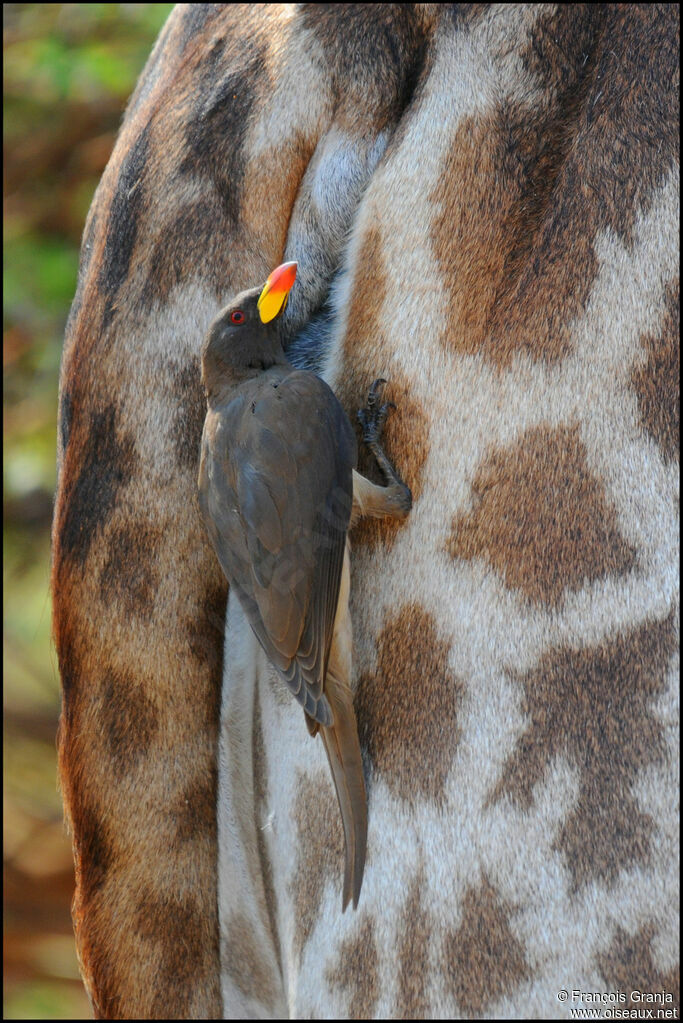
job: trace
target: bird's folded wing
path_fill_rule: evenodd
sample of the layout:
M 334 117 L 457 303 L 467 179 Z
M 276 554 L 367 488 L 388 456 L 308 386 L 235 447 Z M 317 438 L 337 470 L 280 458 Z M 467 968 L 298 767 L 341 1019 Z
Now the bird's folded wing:
M 243 605 L 255 633 L 268 656 L 308 714 L 322 724 L 331 725 L 331 712 L 323 691 L 326 664 L 331 641 L 352 499 L 352 471 L 356 459 L 355 440 L 347 417 L 328 386 L 312 374 L 293 372 L 276 386 L 264 384 L 242 410 L 224 459 L 215 466 L 214 492 L 220 494 L 221 509 L 213 510 L 215 536 L 223 566 Z M 226 505 L 236 510 L 229 514 Z

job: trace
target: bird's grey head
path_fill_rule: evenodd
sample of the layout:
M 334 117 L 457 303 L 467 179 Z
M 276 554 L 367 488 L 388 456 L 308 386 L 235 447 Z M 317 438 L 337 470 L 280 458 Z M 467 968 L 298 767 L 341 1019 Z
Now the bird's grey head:
M 284 309 L 296 276 L 296 261 L 280 265 L 271 273 L 265 285 L 241 292 L 220 312 L 210 326 L 202 348 L 202 380 L 210 401 L 217 398 L 239 383 L 277 364 L 286 362 L 280 338 L 278 320 Z

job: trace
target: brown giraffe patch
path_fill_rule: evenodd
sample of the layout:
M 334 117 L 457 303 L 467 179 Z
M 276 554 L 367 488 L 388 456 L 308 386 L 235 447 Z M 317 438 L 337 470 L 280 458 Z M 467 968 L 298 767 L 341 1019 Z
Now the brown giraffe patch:
M 366 750 L 374 769 L 396 796 L 413 803 L 417 799 L 426 798 L 441 802 L 444 797 L 444 786 L 461 733 L 458 714 L 465 689 L 464 685 L 450 670 L 448 664 L 449 644 L 440 638 L 435 618 L 417 604 L 402 606 L 385 625 L 379 637 L 377 671 L 360 676 L 355 701 L 361 745 Z
M 676 1016 L 671 1018 L 679 1018 L 680 1004 L 680 970 L 676 967 L 664 973 L 657 968 L 652 957 L 651 945 L 656 929 L 649 923 L 632 936 L 619 926 L 610 947 L 605 953 L 597 955 L 597 964 L 601 975 L 609 986 L 626 994 L 627 1000 L 622 1007 L 632 1009 L 652 1008 L 652 1003 L 634 1001 L 631 994 L 636 991 L 651 994 L 663 992 L 672 998 L 662 1003 L 661 1009 L 676 1009 Z
M 645 336 L 641 342 L 648 354 L 646 364 L 634 370 L 631 376 L 631 384 L 636 394 L 642 426 L 653 438 L 659 447 L 664 461 L 670 463 L 679 457 L 680 373 L 680 289 L 678 278 L 666 288 L 665 314 L 658 336 Z
M 529 978 L 530 972 L 523 947 L 510 928 L 511 908 L 485 877 L 479 888 L 470 888 L 465 895 L 460 926 L 445 936 L 443 962 L 445 979 L 460 1009 L 469 1018 L 481 1016 L 499 999 L 509 994 L 521 983 Z
M 298 927 L 295 937 L 295 947 L 300 954 L 314 927 L 320 908 L 326 882 L 330 880 L 341 890 L 342 880 L 341 866 L 344 861 L 344 842 L 338 804 L 330 783 L 322 783 L 321 778 L 315 779 L 304 776 L 299 779 L 294 813 L 298 840 L 297 865 L 291 889 L 294 900 Z
M 571 152 L 587 176 L 586 184 L 591 196 L 591 213 L 600 217 L 600 227 L 607 226 L 630 243 L 637 215 L 650 208 L 653 196 L 679 160 L 680 144 L 679 134 L 680 104 L 679 97 L 680 13 L 675 5 L 608 5 L 595 69 L 582 116 L 582 130 L 586 135 Z M 621 46 L 615 48 L 616 38 Z
M 502 777 L 492 796 L 493 801 L 507 794 L 526 810 L 532 805 L 534 787 L 542 781 L 554 757 L 565 756 L 579 775 L 579 797 L 553 845 L 565 855 L 575 888 L 595 878 L 613 882 L 619 870 L 648 858 L 654 825 L 651 816 L 641 812 L 631 790 L 639 771 L 666 756 L 662 727 L 651 710 L 651 701 L 665 689 L 665 673 L 676 645 L 673 614 L 663 621 L 652 621 L 587 649 L 557 648 L 544 654 L 537 667 L 516 679 L 524 688 L 523 712 L 531 722 L 504 766 Z
M 479 353 L 503 368 L 522 350 L 532 358 L 556 361 L 569 352 L 571 323 L 583 313 L 599 266 L 594 249 L 597 233 L 609 229 L 630 244 L 637 214 L 649 208 L 652 197 L 678 160 L 678 87 L 672 87 L 670 68 L 678 66 L 678 14 L 673 5 L 590 6 L 550 9 L 537 23 L 525 61 L 547 90 L 546 102 L 534 110 L 507 102 L 485 116 L 459 124 L 430 198 L 437 208 L 432 227 L 433 248 L 447 289 L 449 305 L 443 340 L 446 346 L 466 354 Z
M 113 197 L 109 209 L 109 224 L 105 237 L 104 250 L 98 274 L 98 286 L 105 303 L 102 326 L 105 330 L 113 318 L 116 307 L 116 300 L 120 289 L 128 280 L 131 262 L 137 239 L 138 227 L 143 220 L 147 201 L 146 168 L 150 143 L 151 124 L 147 124 L 129 146 L 121 164 Z
M 137 770 L 148 754 L 159 729 L 159 709 L 135 676 L 119 672 L 110 671 L 104 675 L 102 683 L 102 704 L 99 712 L 104 736 L 108 745 L 109 761 L 119 779 Z
M 529 429 L 513 446 L 492 450 L 478 467 L 472 485 L 474 509 L 455 517 L 446 549 L 453 558 L 486 560 L 511 589 L 519 590 L 533 604 L 558 606 L 566 589 L 576 591 L 586 584 L 609 575 L 621 575 L 636 567 L 636 552 L 619 533 L 615 511 L 605 495 L 601 482 L 590 472 L 578 426 L 536 427 Z
M 225 617 L 228 588 L 224 577 L 218 565 L 214 562 L 216 570 L 213 579 L 207 580 L 207 588 L 201 596 L 200 607 L 188 619 L 186 625 L 187 647 L 194 658 L 201 663 L 209 665 L 212 678 L 215 682 L 211 712 L 219 713 L 222 676 Z
M 427 991 L 429 967 L 429 948 L 433 927 L 431 919 L 423 904 L 422 893 L 425 883 L 425 876 L 422 872 L 413 882 L 403 909 L 399 926 L 398 969 L 398 983 L 399 987 L 398 1000 L 394 1019 L 430 1019 Z
M 591 56 L 599 42 L 600 34 L 604 27 L 607 12 L 593 4 L 545 5 L 533 23 L 528 46 L 522 56 L 524 66 L 540 80 L 544 94 L 558 104 L 571 104 L 584 81 L 592 72 Z M 568 120 L 568 111 L 560 106 L 557 118 L 566 130 Z
M 393 401 L 398 407 L 389 413 L 382 437 L 382 447 L 412 491 L 414 505 L 422 492 L 423 472 L 429 453 L 429 422 L 421 402 L 414 397 L 410 381 L 402 371 L 391 366 L 391 347 L 384 330 L 382 316 L 386 293 L 386 275 L 382 257 L 382 240 L 378 229 L 372 228 L 367 233 L 362 245 L 356 272 L 347 326 L 343 341 L 344 373 L 337 386 L 337 393 L 348 414 L 358 439 L 358 470 L 370 479 L 383 485 L 385 481 L 370 453 L 362 442 L 356 411 L 365 404 L 370 387 L 377 376 L 384 376 L 389 383 L 382 393 L 382 401 Z M 390 549 L 403 523 L 395 521 L 363 519 L 352 533 L 354 545 L 369 545 L 380 543 Z M 373 337 L 372 353 L 367 352 L 364 342 L 368 336 Z
M 74 824 L 76 869 L 78 876 L 81 897 L 84 902 L 88 902 L 100 892 L 106 880 L 110 868 L 115 859 L 113 842 L 102 812 L 93 800 L 86 794 L 84 785 L 74 786 L 72 793 L 72 817 Z M 74 914 L 77 908 L 75 904 Z
M 216 815 L 217 776 L 217 765 L 212 763 L 209 769 L 208 776 L 199 778 L 190 783 L 178 797 L 170 803 L 168 810 L 177 842 L 192 842 L 206 827 L 205 822 Z
M 262 954 L 259 940 L 248 917 L 241 913 L 234 913 L 227 924 L 222 957 L 223 970 L 232 980 L 239 991 L 247 997 L 269 1008 L 273 1008 L 277 1005 L 278 996 L 272 972 Z
M 257 101 L 259 90 L 267 87 L 269 71 L 266 61 L 265 25 L 258 13 L 246 8 L 240 12 L 241 24 L 238 31 L 224 34 L 227 45 L 216 45 L 209 49 L 203 62 L 203 85 L 188 102 L 189 114 L 185 129 L 186 155 L 180 167 L 180 174 L 192 176 L 200 174 L 213 185 L 219 197 L 224 216 L 233 229 L 238 226 L 245 183 L 246 158 L 245 147 L 247 131 L 251 122 L 251 112 Z
M 172 290 L 182 283 L 186 283 L 190 275 L 200 277 L 203 283 L 211 285 L 219 295 L 230 286 L 231 274 L 230 249 L 224 245 L 228 227 L 223 210 L 217 198 L 209 196 L 181 208 L 167 224 L 156 228 L 154 241 L 148 240 L 151 250 L 146 263 L 147 275 L 141 289 L 141 300 L 146 308 L 167 302 Z
M 211 930 L 202 915 L 200 904 L 194 900 L 169 897 L 160 898 L 150 892 L 140 900 L 137 917 L 131 920 L 132 931 L 139 944 L 139 954 L 151 956 L 156 967 L 155 974 L 157 991 L 151 1001 L 150 1018 L 165 1018 L 165 1006 L 172 1004 L 179 1018 L 193 1018 L 191 992 L 198 978 L 204 977 L 206 972 L 205 951 L 205 939 L 215 940 L 214 934 L 206 934 Z M 165 936 L 164 944 L 159 943 L 158 936 L 162 929 Z
M 535 19 L 523 61 L 545 93 L 546 104 L 534 109 L 507 101 L 485 117 L 466 119 L 457 130 L 431 198 L 439 210 L 432 227 L 433 249 L 443 270 L 449 301 L 444 344 L 471 355 L 481 351 L 496 364 L 506 366 L 517 351 L 528 346 L 532 355 L 555 360 L 568 352 L 567 331 L 547 328 L 529 344 L 510 329 L 514 310 L 513 288 L 534 252 L 539 230 L 550 208 L 554 189 L 576 129 L 576 122 L 594 61 L 597 36 L 604 17 L 599 5 L 574 5 L 571 9 L 558 5 Z M 583 287 L 587 295 L 597 268 L 588 239 L 581 255 Z M 553 316 L 554 303 L 546 302 L 545 317 Z
M 348 1019 L 367 1019 L 372 1018 L 380 995 L 379 958 L 373 920 L 366 916 L 361 923 L 356 936 L 345 940 L 340 946 L 334 967 L 328 965 L 325 975 L 327 983 L 333 988 L 338 988 L 350 995 L 346 1011 Z
M 60 676 L 62 692 L 62 705 L 58 728 L 58 748 L 67 741 L 72 727 L 77 698 L 80 694 L 81 688 L 79 684 L 81 673 L 84 669 L 84 657 L 77 626 L 73 616 L 66 613 L 55 613 L 53 617 L 53 640 L 59 655 Z M 66 593 L 62 593 L 65 603 L 65 608 L 69 607 L 73 585 L 67 576 Z
M 366 132 L 370 116 L 376 131 L 396 121 L 411 98 L 423 56 L 425 40 L 421 21 L 417 19 L 412 5 L 350 4 L 344 8 L 344 29 L 340 30 L 338 9 L 326 4 L 308 4 L 301 9 L 301 24 L 311 30 L 322 45 L 327 62 L 332 72 L 332 90 L 338 121 L 352 129 L 361 118 Z
M 201 440 L 207 406 L 201 379 L 199 359 L 176 369 L 173 382 L 174 403 L 175 411 L 173 429 L 176 457 L 179 467 L 198 472 Z
M 119 601 L 124 614 L 149 620 L 154 608 L 154 599 L 159 583 L 157 562 L 159 545 L 162 538 L 161 530 L 147 522 L 123 525 L 109 534 L 107 559 L 100 574 L 100 597 L 103 603 Z
M 62 560 L 74 558 L 81 567 L 85 564 L 92 543 L 116 506 L 120 490 L 135 471 L 138 459 L 134 438 L 128 433 L 119 434 L 117 428 L 120 411 L 112 403 L 100 411 L 92 411 L 86 425 L 82 421 L 77 436 L 82 446 L 78 453 L 70 451 L 69 455 L 80 468 L 74 481 L 66 485 L 57 513 L 55 529 L 59 534 L 58 558 L 60 571 Z M 72 430 L 72 449 L 77 438 Z
M 556 361 L 569 353 L 569 339 L 554 303 L 546 302 L 544 327 L 528 337 L 510 295 L 537 236 L 527 228 L 526 205 L 533 200 L 539 220 L 545 209 L 542 201 L 558 172 L 549 162 L 556 158 L 551 145 L 542 161 L 538 153 L 544 145 L 549 123 L 532 117 L 526 108 L 508 102 L 486 115 L 461 121 L 429 197 L 436 210 L 431 230 L 432 245 L 446 291 L 445 325 L 441 340 L 446 348 L 467 355 L 482 354 L 495 365 L 505 368 L 520 351 L 526 351 L 533 357 Z M 588 237 L 576 243 L 586 250 L 575 254 L 581 266 L 581 292 L 574 300 L 577 310 L 588 295 L 598 267 Z

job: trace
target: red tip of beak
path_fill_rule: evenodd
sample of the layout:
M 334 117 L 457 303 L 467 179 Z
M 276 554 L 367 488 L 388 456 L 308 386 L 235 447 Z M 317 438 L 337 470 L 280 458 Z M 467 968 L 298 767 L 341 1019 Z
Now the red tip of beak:
M 269 290 L 288 293 L 295 281 L 298 265 L 296 261 L 291 261 L 282 264 L 272 271 L 268 279 Z

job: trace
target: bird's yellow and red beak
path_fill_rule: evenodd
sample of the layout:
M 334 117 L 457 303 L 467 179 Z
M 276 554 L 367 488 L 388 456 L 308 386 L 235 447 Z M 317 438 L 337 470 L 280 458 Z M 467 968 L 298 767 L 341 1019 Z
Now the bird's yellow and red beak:
M 257 306 L 261 321 L 267 323 L 273 320 L 284 308 L 290 291 L 295 281 L 297 269 L 297 261 L 282 263 L 269 276 L 257 302 Z

